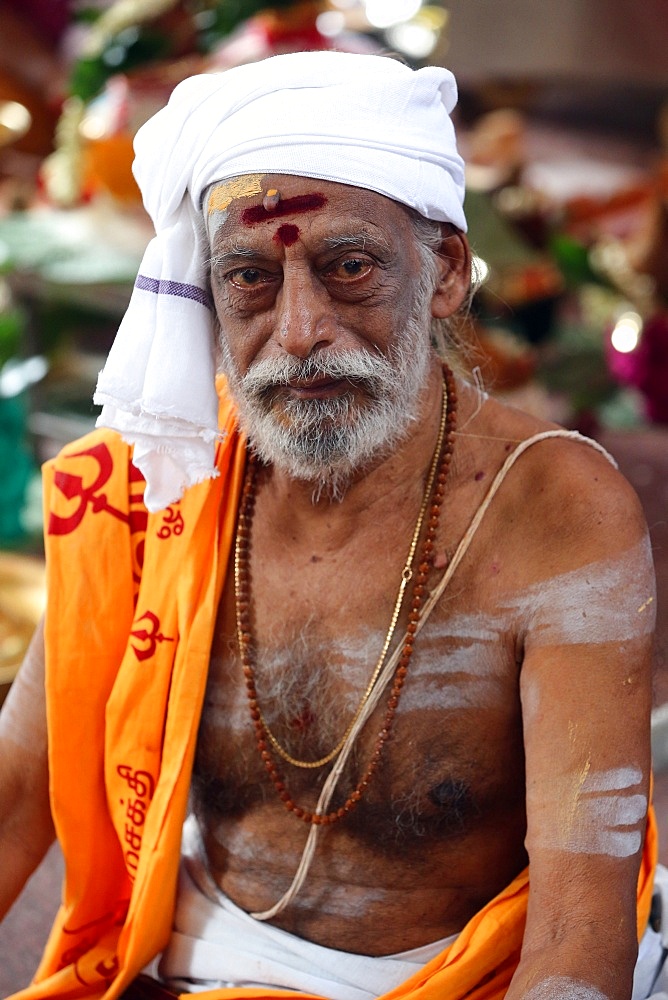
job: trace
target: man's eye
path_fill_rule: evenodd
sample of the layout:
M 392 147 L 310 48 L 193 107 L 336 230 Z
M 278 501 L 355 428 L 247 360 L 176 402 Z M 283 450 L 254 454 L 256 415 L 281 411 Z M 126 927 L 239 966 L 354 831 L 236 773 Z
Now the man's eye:
M 346 258 L 332 266 L 330 273 L 335 277 L 346 278 L 354 278 L 363 274 L 371 268 L 371 264 L 369 260 L 362 258 Z
M 230 276 L 231 281 L 235 284 L 242 287 L 249 287 L 257 284 L 261 281 L 262 275 L 261 270 L 254 268 L 245 268 L 234 272 Z

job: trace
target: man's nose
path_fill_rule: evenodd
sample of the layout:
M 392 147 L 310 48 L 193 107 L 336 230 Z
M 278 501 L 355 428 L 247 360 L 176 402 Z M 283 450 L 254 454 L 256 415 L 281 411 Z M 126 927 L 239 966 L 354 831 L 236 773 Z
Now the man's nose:
M 316 349 L 328 346 L 333 342 L 335 324 L 328 295 L 316 276 L 305 267 L 285 268 L 276 317 L 276 333 L 279 344 L 287 353 L 296 357 L 306 358 Z

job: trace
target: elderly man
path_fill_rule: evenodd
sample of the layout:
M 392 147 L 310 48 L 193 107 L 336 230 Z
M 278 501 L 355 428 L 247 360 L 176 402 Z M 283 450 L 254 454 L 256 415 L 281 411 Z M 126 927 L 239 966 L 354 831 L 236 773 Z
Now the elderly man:
M 497 403 L 451 370 L 461 362 L 450 327 L 469 290 L 470 260 L 462 209 L 463 173 L 449 116 L 455 101 L 454 80 L 443 68 L 412 71 L 390 58 L 300 53 L 185 82 L 137 138 L 136 174 L 157 230 L 97 391 L 103 429 L 70 446 L 46 470 L 49 601 L 46 617 L 3 715 L 0 797 L 1 900 L 7 907 L 57 831 L 67 861 L 63 903 L 34 984 L 20 997 L 140 997 L 202 992 L 211 997 L 440 998 L 629 1000 L 639 939 L 652 969 L 636 971 L 634 997 L 649 994 L 662 944 L 648 924 L 656 851 L 649 797 L 649 653 L 654 605 L 649 543 L 637 500 L 598 445 Z M 46 713 L 40 691 L 46 647 Z

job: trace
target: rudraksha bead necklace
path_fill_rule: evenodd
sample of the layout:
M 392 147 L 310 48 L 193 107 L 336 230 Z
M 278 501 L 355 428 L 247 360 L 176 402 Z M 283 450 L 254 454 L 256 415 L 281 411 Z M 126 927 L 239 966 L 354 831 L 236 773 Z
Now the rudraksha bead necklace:
M 250 607 L 251 603 L 249 562 L 250 540 L 256 492 L 256 458 L 249 456 L 239 511 L 235 547 L 235 599 L 238 646 L 258 749 L 266 769 L 286 809 L 305 822 L 316 825 L 333 823 L 348 814 L 359 802 L 377 767 L 389 736 L 413 651 L 414 638 L 423 602 L 453 448 L 456 419 L 456 390 L 454 377 L 448 366 L 443 367 L 443 404 L 438 438 L 431 464 L 421 506 L 389 627 L 380 657 L 354 716 L 342 738 L 328 754 L 316 761 L 301 761 L 291 756 L 280 744 L 269 728 L 259 705 L 254 673 Z M 313 813 L 297 805 L 292 799 L 272 755 L 272 749 L 291 765 L 304 768 L 317 768 L 334 760 L 342 749 L 373 690 L 388 652 L 400 613 L 407 585 L 414 578 L 414 582 L 404 641 L 388 701 L 384 720 L 367 768 L 354 789 L 340 808 L 324 814 Z M 431 505 L 416 573 L 412 567 L 430 499 Z

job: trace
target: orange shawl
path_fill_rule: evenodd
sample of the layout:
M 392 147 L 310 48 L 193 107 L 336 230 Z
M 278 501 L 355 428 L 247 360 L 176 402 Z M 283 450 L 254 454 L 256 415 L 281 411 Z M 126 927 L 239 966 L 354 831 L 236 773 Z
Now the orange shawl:
M 33 985 L 15 995 L 15 1000 L 118 997 L 148 961 L 164 948 L 170 935 L 183 824 L 215 618 L 233 539 L 245 454 L 230 405 L 222 403 L 223 438 L 216 454 L 220 476 L 190 489 L 181 501 L 152 516 L 143 507 L 143 480 L 131 462 L 131 451 L 116 435 L 101 430 L 69 446 L 44 469 L 48 590 L 46 628 L 48 717 L 52 812 L 66 862 L 63 901 Z M 382 1000 L 431 1000 L 436 994 L 454 1000 L 496 1000 L 505 994 L 519 959 L 528 898 L 528 871 L 524 872 L 470 921 L 452 945 Z M 656 845 L 653 821 L 648 832 L 639 883 L 638 927 L 644 929 L 649 913 Z M 198 996 L 216 998 L 296 996 L 285 990 L 222 989 Z

